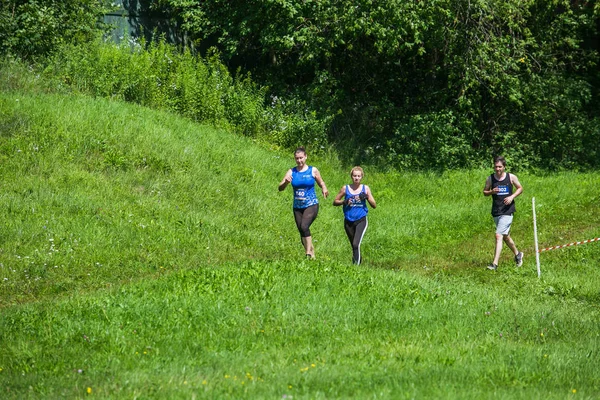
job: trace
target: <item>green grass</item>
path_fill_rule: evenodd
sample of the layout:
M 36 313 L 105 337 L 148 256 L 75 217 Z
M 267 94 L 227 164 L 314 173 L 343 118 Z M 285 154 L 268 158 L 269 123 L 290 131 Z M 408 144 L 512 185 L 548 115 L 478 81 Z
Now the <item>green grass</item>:
M 363 245 L 364 265 L 351 266 L 351 251 L 343 230 L 341 210 L 324 201 L 313 229 L 318 260 L 306 261 L 292 220 L 290 191 L 277 193 L 277 184 L 293 162 L 293 157 L 252 141 L 170 115 L 122 103 L 78 97 L 4 93 L 0 95 L 0 356 L 0 398 L 390 398 L 498 398 L 537 399 L 596 398 L 600 392 L 600 321 L 599 242 L 541 254 L 542 277 L 536 275 L 530 197 L 536 197 L 540 247 L 597 237 L 600 220 L 599 173 L 518 174 L 526 192 L 519 198 L 512 236 L 526 255 L 524 267 L 516 269 L 506 249 L 497 273 L 483 269 L 491 260 L 494 242 L 489 199 L 480 194 L 490 169 L 433 173 L 384 173 L 367 169 L 365 182 L 371 186 L 379 207 L 371 212 Z M 334 156 L 308 157 L 320 169 L 333 196 L 350 177 Z

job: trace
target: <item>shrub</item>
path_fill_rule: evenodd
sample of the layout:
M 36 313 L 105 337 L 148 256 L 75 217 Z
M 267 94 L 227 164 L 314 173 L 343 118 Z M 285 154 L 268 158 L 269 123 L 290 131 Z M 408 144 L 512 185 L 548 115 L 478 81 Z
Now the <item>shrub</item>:
M 84 43 L 93 39 L 97 34 L 106 31 L 106 26 L 98 21 L 111 7 L 112 2 L 105 0 L 71 0 L 67 1 L 47 0 L 5 0 L 0 3 L 0 54 L 11 54 L 26 58 L 39 58 L 50 54 L 63 43 Z
M 320 118 L 302 101 L 284 101 L 272 96 L 270 105 L 265 105 L 266 88 L 258 86 L 250 77 L 239 72 L 233 77 L 220 60 L 219 54 L 213 52 L 203 59 L 188 50 L 182 52 L 162 39 L 148 44 L 131 40 L 115 44 L 98 40 L 83 45 L 63 45 L 51 59 L 44 72 L 45 79 L 53 82 L 56 90 L 72 90 L 90 95 L 126 101 L 154 108 L 166 109 L 196 121 L 220 126 L 250 137 L 259 138 L 276 146 L 293 147 L 301 144 L 311 146 L 313 152 L 326 148 L 329 118 Z

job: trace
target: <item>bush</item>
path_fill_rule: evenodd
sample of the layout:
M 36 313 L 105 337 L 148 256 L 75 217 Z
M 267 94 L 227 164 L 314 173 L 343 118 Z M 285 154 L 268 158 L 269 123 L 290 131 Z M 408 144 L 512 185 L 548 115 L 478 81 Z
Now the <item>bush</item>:
M 99 40 L 85 45 L 63 46 L 51 60 L 45 72 L 47 78 L 80 92 L 96 96 L 116 99 L 136 103 L 147 107 L 167 109 L 196 121 L 226 126 L 230 124 L 237 130 L 237 123 L 244 120 L 239 115 L 236 121 L 227 121 L 228 116 L 235 116 L 240 113 L 238 105 L 231 99 L 237 96 L 241 102 L 246 101 L 251 104 L 262 103 L 261 92 L 247 90 L 248 84 L 235 84 L 227 69 L 221 64 L 216 56 L 204 60 L 193 55 L 188 51 L 180 53 L 172 46 L 162 41 L 153 42 L 145 49 L 142 43 L 131 40 L 117 45 Z
M 91 95 L 131 102 L 158 109 L 165 109 L 199 122 L 220 126 L 246 136 L 257 138 L 276 146 L 293 147 L 300 144 L 310 146 L 315 152 L 326 147 L 329 119 L 318 118 L 315 113 L 310 111 L 305 103 L 297 101 L 283 101 L 272 97 L 270 106 L 265 105 L 266 88 L 258 86 L 250 77 L 239 72 L 233 77 L 215 52 L 204 58 L 193 54 L 188 50 L 181 52 L 163 40 L 159 40 L 148 45 L 132 40 L 115 44 L 98 40 L 82 45 L 63 45 L 50 59 L 43 75 L 46 81 L 53 81 L 55 90 L 70 90 Z
M 36 59 L 51 54 L 63 43 L 84 43 L 94 39 L 98 33 L 106 32 L 106 26 L 99 22 L 102 16 L 110 9 L 112 2 L 105 0 L 5 0 L 0 3 L 0 54 L 12 54 L 19 57 Z
M 285 100 L 271 95 L 271 105 L 265 110 L 267 139 L 276 145 L 291 149 L 300 146 L 305 146 L 309 148 L 311 153 L 317 153 L 329 147 L 329 141 L 327 136 L 327 132 L 331 124 L 331 118 L 317 116 L 316 112 L 309 109 L 305 102 L 297 99 Z

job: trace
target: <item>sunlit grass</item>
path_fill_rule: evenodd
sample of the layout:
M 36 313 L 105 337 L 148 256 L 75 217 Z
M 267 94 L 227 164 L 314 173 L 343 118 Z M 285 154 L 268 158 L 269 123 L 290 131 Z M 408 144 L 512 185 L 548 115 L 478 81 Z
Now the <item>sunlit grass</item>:
M 599 236 L 598 173 L 518 174 L 526 192 L 519 198 L 512 235 L 526 256 L 523 268 L 515 268 L 510 252 L 505 249 L 498 272 L 486 271 L 494 246 L 490 199 L 480 194 L 488 171 L 456 171 L 440 173 L 382 173 L 366 167 L 365 183 L 370 184 L 379 206 L 369 214 L 369 227 L 363 243 L 364 265 L 351 266 L 351 250 L 343 230 L 341 210 L 322 200 L 321 212 L 313 227 L 318 260 L 306 261 L 293 223 L 290 192 L 277 193 L 277 183 L 293 162 L 291 156 L 225 132 L 134 106 L 80 97 L 0 94 L 0 227 L 0 398 L 417 398 L 594 398 L 600 391 L 600 374 L 596 362 L 600 344 L 597 267 L 600 259 L 600 242 L 542 254 L 542 277 L 538 280 L 534 260 L 531 197 L 536 197 L 540 246 L 549 246 Z M 309 161 L 320 168 L 332 194 L 350 179 L 333 155 L 309 156 Z

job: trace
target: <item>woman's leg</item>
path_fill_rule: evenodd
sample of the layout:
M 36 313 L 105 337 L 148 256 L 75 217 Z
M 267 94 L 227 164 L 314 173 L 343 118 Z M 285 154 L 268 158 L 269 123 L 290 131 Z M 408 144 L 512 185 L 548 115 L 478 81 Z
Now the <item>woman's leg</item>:
M 344 220 L 344 227 L 346 234 L 353 249 L 353 264 L 355 261 L 354 248 L 353 244 L 356 231 L 356 225 L 352 222 L 345 219 Z
M 359 265 L 362 260 L 360 249 L 361 243 L 365 233 L 368 226 L 368 222 L 366 217 L 354 222 L 350 222 L 345 220 L 345 229 L 353 249 L 353 263 Z
M 306 255 L 310 257 L 310 258 L 314 258 L 314 247 L 312 241 L 312 237 L 310 236 L 306 236 L 308 237 L 302 237 L 301 239 L 305 249 Z
M 361 244 L 365 233 L 368 227 L 368 222 L 367 217 L 365 217 L 358 221 L 356 228 L 356 233 L 354 238 L 353 247 L 353 253 L 356 248 L 356 264 L 361 264 L 362 260 L 362 257 L 360 249 Z
M 294 209 L 294 215 L 297 227 L 301 237 L 301 240 L 306 252 L 306 254 L 313 258 L 315 252 L 310 231 L 310 227 L 316 218 L 318 214 L 319 205 L 317 204 L 304 209 Z

